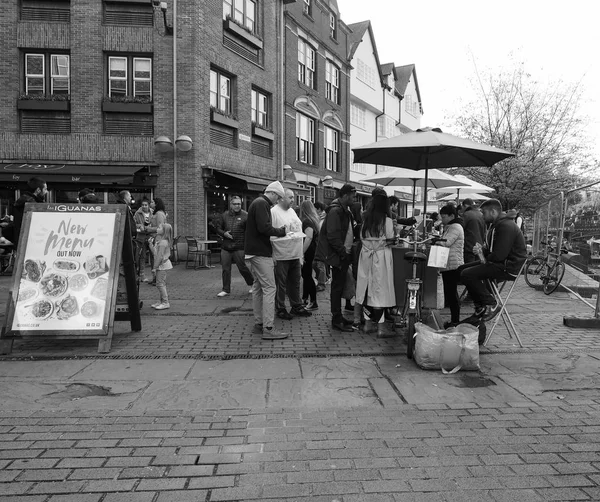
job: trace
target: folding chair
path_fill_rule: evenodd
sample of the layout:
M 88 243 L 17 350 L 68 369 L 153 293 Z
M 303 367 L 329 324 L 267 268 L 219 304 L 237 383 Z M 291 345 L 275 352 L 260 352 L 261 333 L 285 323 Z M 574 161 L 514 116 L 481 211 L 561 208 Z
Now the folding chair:
M 487 280 L 489 288 L 501 308 L 499 313 L 494 320 L 492 327 L 488 333 L 483 344 L 485 347 L 491 338 L 496 327 L 501 318 L 502 318 L 510 337 L 513 338 L 513 333 L 521 348 L 523 345 L 513 322 L 507 309 L 507 303 L 518 280 L 523 273 L 526 261 L 524 262 L 515 278 L 506 279 L 499 284 L 496 280 Z M 502 292 L 508 282 L 513 282 L 507 294 L 503 299 Z

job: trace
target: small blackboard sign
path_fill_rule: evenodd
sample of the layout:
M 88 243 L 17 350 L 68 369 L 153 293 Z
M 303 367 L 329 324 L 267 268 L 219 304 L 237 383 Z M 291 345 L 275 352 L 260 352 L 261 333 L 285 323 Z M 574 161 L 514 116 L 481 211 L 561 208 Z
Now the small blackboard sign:
M 63 338 L 100 338 L 99 351 L 104 353 L 109 350 L 112 337 L 118 279 L 127 218 L 127 207 L 120 205 L 68 204 L 48 204 L 26 204 L 16 260 L 14 266 L 13 282 L 4 329 L 0 336 L 4 338 L 17 336 Z M 132 246 L 126 246 L 130 254 Z

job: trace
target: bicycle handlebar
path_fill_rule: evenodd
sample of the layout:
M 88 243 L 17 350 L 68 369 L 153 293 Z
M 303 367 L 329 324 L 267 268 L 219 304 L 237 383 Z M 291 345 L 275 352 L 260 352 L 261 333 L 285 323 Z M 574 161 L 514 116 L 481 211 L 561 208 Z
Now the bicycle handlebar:
M 439 238 L 436 236 L 431 236 L 424 240 L 420 241 L 412 241 L 408 239 L 404 238 L 397 238 L 398 241 L 402 241 L 412 245 L 417 244 L 415 245 L 420 245 L 426 243 L 430 241 L 440 242 L 444 242 L 447 240 L 445 239 Z

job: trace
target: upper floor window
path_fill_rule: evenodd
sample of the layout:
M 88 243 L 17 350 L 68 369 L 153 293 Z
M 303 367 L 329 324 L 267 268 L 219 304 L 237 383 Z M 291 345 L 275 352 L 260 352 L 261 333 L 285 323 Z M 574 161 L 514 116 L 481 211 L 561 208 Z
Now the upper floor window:
M 253 89 L 251 98 L 252 104 L 252 122 L 263 129 L 270 129 L 269 110 L 269 96 L 261 91 Z
M 363 174 L 367 174 L 368 172 L 368 166 L 367 164 L 359 163 L 352 163 L 350 167 L 352 172 L 357 172 Z
M 108 95 L 112 97 L 117 96 L 131 96 L 152 98 L 152 58 L 131 56 L 109 56 L 108 61 Z
M 404 98 L 404 105 L 406 112 L 410 114 L 416 118 L 419 114 L 419 103 L 413 99 L 413 95 L 407 94 Z
M 326 98 L 338 104 L 340 103 L 339 83 L 340 77 L 340 71 L 338 67 L 334 65 L 331 61 L 326 61 Z
M 327 170 L 336 171 L 340 171 L 339 152 L 339 137 L 340 139 L 339 131 L 325 126 L 324 133 L 325 131 L 325 166 Z
M 70 0 L 41 1 L 37 0 L 21 0 L 20 4 L 21 8 L 21 21 L 44 22 L 61 22 L 66 23 L 70 22 Z
M 231 18 L 239 24 L 254 33 L 256 24 L 256 2 L 253 0 L 223 0 L 223 19 Z
M 297 112 L 296 117 L 296 131 L 297 153 L 296 157 L 298 161 L 313 165 L 315 164 L 314 150 L 315 142 L 315 121 L 311 118 Z
M 299 81 L 308 86 L 314 89 L 315 81 L 315 71 L 316 51 L 307 42 L 300 38 L 298 40 L 298 77 Z
M 312 0 L 303 0 L 303 12 L 309 16 L 312 16 Z
M 210 106 L 228 115 L 232 113 L 231 78 L 228 76 L 216 70 L 210 70 Z
M 25 56 L 25 90 L 26 94 L 69 94 L 70 90 L 70 56 L 65 54 L 35 53 L 27 53 Z
M 350 108 L 350 112 L 351 124 L 356 126 L 362 129 L 366 129 L 366 110 L 363 108 L 351 102 Z
M 335 40 L 337 40 L 337 18 L 335 14 L 331 13 L 330 12 L 329 21 L 329 27 L 330 37 L 334 39 Z
M 393 118 L 386 115 L 384 115 L 378 118 L 378 138 L 390 138 L 396 136 L 398 132 L 396 128 L 396 123 Z
M 365 62 L 358 58 L 357 63 L 357 79 L 363 82 L 370 87 L 376 89 L 376 73 L 374 69 L 368 66 Z

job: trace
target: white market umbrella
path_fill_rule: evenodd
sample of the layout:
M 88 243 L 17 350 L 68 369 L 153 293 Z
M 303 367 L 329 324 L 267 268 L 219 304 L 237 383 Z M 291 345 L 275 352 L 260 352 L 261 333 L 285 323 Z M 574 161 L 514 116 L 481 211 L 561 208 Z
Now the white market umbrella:
M 450 187 L 467 186 L 467 184 L 461 181 L 454 176 L 445 173 L 436 169 L 422 170 L 414 170 L 402 168 L 392 168 L 387 170 L 361 179 L 360 181 L 375 183 L 382 186 L 413 186 L 413 200 L 412 205 L 414 211 L 416 190 L 417 187 L 421 188 L 426 187 L 436 189 L 442 189 L 445 187 Z
M 486 193 L 494 192 L 494 188 L 487 186 L 469 178 L 466 176 L 457 174 L 453 176 L 465 184 L 467 186 L 462 186 L 450 187 L 442 189 L 433 189 L 432 191 L 456 194 L 452 197 L 458 201 L 461 195 L 474 199 L 473 195 L 478 195 Z M 453 199 L 444 199 L 448 201 Z M 477 199 L 481 201 L 486 199 Z
M 485 195 L 476 193 L 470 193 L 468 197 L 474 201 L 485 201 L 491 199 Z M 437 201 L 456 201 L 458 197 L 458 195 L 450 194 L 448 195 L 447 195 L 437 199 Z

